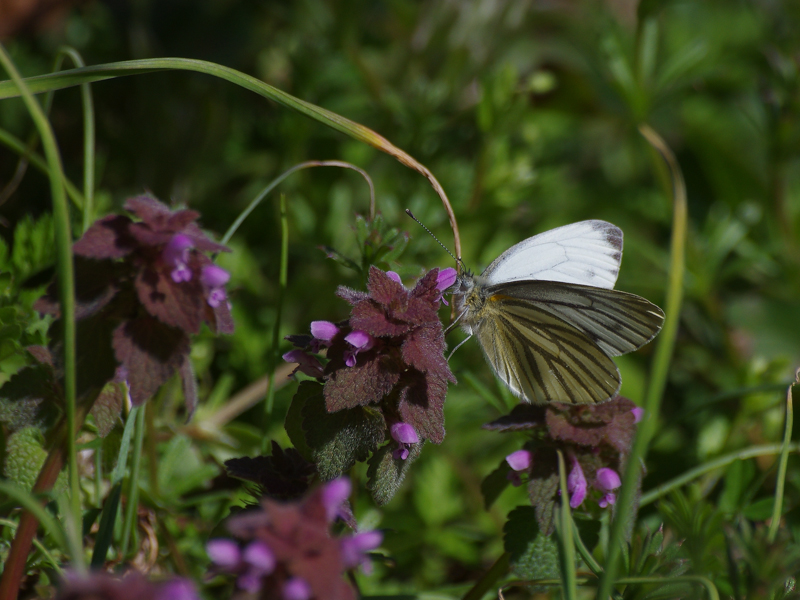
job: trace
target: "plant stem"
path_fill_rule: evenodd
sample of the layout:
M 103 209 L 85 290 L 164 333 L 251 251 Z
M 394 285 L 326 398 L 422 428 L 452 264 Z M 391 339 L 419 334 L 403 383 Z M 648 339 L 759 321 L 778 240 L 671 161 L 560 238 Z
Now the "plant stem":
M 774 543 L 778 532 L 781 519 L 783 498 L 790 445 L 791 441 L 793 422 L 793 412 L 792 385 L 788 386 L 786 398 L 786 416 L 784 437 L 779 461 L 774 504 L 772 516 L 768 533 L 768 541 L 770 544 Z M 800 368 L 796 373 L 796 381 L 800 383 Z
M 669 170 L 672 184 L 673 218 L 668 286 L 665 307 L 665 321 L 657 343 L 650 380 L 644 404 L 645 414 L 637 429 L 616 504 L 617 509 L 611 525 L 604 572 L 601 578 L 597 594 L 598 600 L 606 600 L 611 594 L 616 575 L 622 543 L 632 528 L 635 517 L 634 503 L 636 486 L 639 480 L 641 465 L 646 457 L 649 444 L 654 434 L 669 367 L 675 344 L 680 317 L 685 267 L 685 251 L 687 224 L 687 202 L 685 185 L 679 164 L 671 150 L 660 136 L 649 125 L 642 124 L 639 128 L 640 132 L 663 159 Z
M 18 88 L 28 111 L 39 132 L 49 168 L 49 177 L 53 207 L 56 253 L 56 264 L 63 335 L 64 402 L 66 410 L 67 432 L 67 458 L 69 469 L 70 508 L 68 518 L 73 522 L 66 529 L 79 537 L 81 530 L 81 500 L 76 445 L 76 368 L 75 341 L 76 335 L 74 281 L 72 254 L 72 240 L 69 211 L 65 190 L 63 168 L 54 135 L 45 114 L 21 78 L 4 47 L 0 44 L 0 62 Z M 71 558 L 79 573 L 85 569 L 82 551 Z M 80 545 L 81 539 L 75 540 Z

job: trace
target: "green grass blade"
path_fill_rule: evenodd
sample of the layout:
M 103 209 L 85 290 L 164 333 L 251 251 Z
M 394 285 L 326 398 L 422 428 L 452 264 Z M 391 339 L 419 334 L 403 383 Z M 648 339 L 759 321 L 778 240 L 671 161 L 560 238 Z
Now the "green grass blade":
M 755 446 L 733 452 L 722 456 L 687 471 L 683 474 L 643 494 L 640 500 L 640 506 L 645 506 L 657 500 L 678 488 L 707 473 L 726 466 L 731 463 L 738 460 L 745 460 L 754 457 L 778 454 L 788 447 L 787 452 L 800 452 L 800 443 L 786 445 L 780 444 L 772 444 Z
M 83 173 L 84 179 L 83 186 L 84 200 L 82 216 L 82 231 L 86 231 L 92 223 L 94 215 L 95 145 L 95 118 L 90 83 L 82 83 L 81 88 L 83 119 L 84 147 L 84 166 Z M 64 46 L 59 49 L 59 54 L 69 57 L 78 68 L 85 67 L 85 63 L 78 51 L 70 47 Z
M 26 510 L 34 515 L 41 525 L 53 538 L 65 554 L 69 554 L 69 546 L 64 527 L 48 512 L 37 498 L 31 493 L 15 484 L 8 481 L 0 480 L 0 493 L 4 494 L 18 502 Z
M 567 477 L 564 457 L 561 451 L 558 451 L 559 479 L 561 493 L 558 514 L 555 520 L 559 552 L 560 572 L 562 584 L 562 595 L 567 600 L 574 600 L 577 596 L 575 547 L 573 536 L 573 524 L 569 502 L 569 496 L 567 484 Z
M 70 507 L 68 518 L 73 521 L 67 530 L 79 535 L 81 510 L 79 478 L 76 447 L 76 367 L 75 344 L 76 326 L 75 322 L 74 277 L 71 246 L 72 242 L 68 203 L 66 197 L 62 164 L 53 132 L 43 110 L 22 80 L 4 47 L 0 44 L 0 62 L 18 89 L 39 133 L 49 167 L 49 176 L 53 206 L 56 247 L 56 263 L 63 330 L 63 341 L 64 397 L 67 421 L 67 459 L 69 475 Z M 84 568 L 82 551 L 72 558 L 79 573 Z M 77 540 L 78 546 L 82 540 Z
M 49 176 L 50 170 L 46 161 L 36 153 L 31 151 L 22 141 L 6 130 L 0 129 L 0 143 L 14 151 L 43 173 Z M 77 208 L 82 209 L 85 203 L 82 193 L 65 177 L 64 181 L 67 194 Z
M 770 544 L 774 543 L 780 526 L 784 491 L 793 424 L 793 410 L 792 385 L 788 386 L 786 398 L 786 415 L 784 436 L 779 461 L 775 494 L 775 498 L 772 516 L 768 534 L 768 541 Z M 796 373 L 796 381 L 800 384 L 800 369 Z
M 130 542 L 136 522 L 138 504 L 139 486 L 139 478 L 142 456 L 142 451 L 145 426 L 144 420 L 145 412 L 144 407 L 139 407 L 135 421 L 135 431 L 134 452 L 130 476 L 125 517 L 122 534 L 121 551 L 120 556 L 123 561 L 127 555 L 128 547 Z
M 679 164 L 671 150 L 659 135 L 646 124 L 639 127 L 641 133 L 662 158 L 668 169 L 672 186 L 673 212 L 669 275 L 665 311 L 665 322 L 657 342 L 650 379 L 644 403 L 645 414 L 638 426 L 616 504 L 617 508 L 610 530 L 605 570 L 601 578 L 597 598 L 604 600 L 610 596 L 616 575 L 621 548 L 627 535 L 632 529 L 635 517 L 634 498 L 641 465 L 646 457 L 650 441 L 653 437 L 667 378 L 669 366 L 675 345 L 683 296 L 683 287 L 685 268 L 685 252 L 687 228 L 687 202 L 685 185 Z
M 103 567 L 113 537 L 113 533 L 120 501 L 122 486 L 121 482 L 113 486 L 103 506 L 98 531 L 95 538 L 95 544 L 91 560 L 91 568 L 98 569 Z
M 183 70 L 203 73 L 217 77 L 242 87 L 320 122 L 352 138 L 372 146 L 392 156 L 401 163 L 426 177 L 440 198 L 447 213 L 454 236 L 454 247 L 456 256 L 461 257 L 461 246 L 456 217 L 442 186 L 430 171 L 415 159 L 372 130 L 340 115 L 290 95 L 256 78 L 231 68 L 201 60 L 181 58 L 156 58 L 126 61 L 97 65 L 28 78 L 25 82 L 33 93 L 37 93 L 131 75 L 138 75 L 167 70 Z M 16 97 L 21 93 L 14 81 L 2 81 L 0 85 L 0 99 Z

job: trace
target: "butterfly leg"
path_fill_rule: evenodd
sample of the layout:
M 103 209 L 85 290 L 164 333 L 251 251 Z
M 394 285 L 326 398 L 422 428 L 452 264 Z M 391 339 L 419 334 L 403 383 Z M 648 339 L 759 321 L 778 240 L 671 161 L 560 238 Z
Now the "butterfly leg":
M 470 339 L 473 335 L 471 332 L 470 335 L 457 345 L 451 352 L 448 356 L 447 359 L 448 362 L 458 348 L 459 348 Z

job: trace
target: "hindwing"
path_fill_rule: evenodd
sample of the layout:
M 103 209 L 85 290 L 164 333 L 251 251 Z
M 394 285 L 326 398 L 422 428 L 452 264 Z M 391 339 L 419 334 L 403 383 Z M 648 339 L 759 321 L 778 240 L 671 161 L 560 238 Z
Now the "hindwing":
M 473 330 L 494 372 L 517 397 L 532 403 L 562 402 L 579 404 L 602 402 L 616 394 L 620 386 L 620 376 L 614 361 L 586 335 L 568 322 L 533 303 L 497 294 L 488 299 L 476 321 Z

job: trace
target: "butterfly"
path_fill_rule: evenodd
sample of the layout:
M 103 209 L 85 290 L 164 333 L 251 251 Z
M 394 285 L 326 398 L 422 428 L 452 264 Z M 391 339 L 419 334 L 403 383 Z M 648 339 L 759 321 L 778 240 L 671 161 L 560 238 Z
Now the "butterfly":
M 662 327 L 665 315 L 658 306 L 639 296 L 613 289 L 620 268 L 623 234 L 617 226 L 601 220 L 588 220 L 560 227 L 529 238 L 511 247 L 491 263 L 479 277 L 465 271 L 459 275 L 453 294 L 458 321 L 470 337 L 476 337 L 491 368 L 516 396 L 530 403 L 560 402 L 578 404 L 601 403 L 616 395 L 621 385 L 620 373 L 611 357 L 632 352 L 652 340 Z

